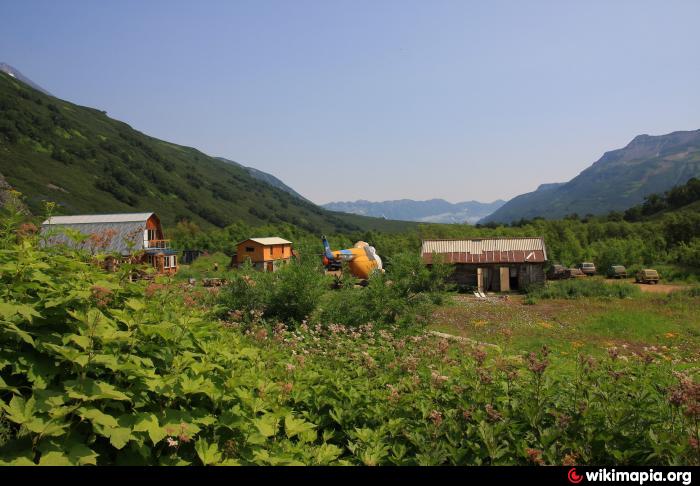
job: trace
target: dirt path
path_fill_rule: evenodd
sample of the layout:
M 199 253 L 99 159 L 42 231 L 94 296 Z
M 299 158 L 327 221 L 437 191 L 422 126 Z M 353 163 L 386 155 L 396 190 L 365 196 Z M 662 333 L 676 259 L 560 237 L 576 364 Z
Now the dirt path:
M 674 284 L 634 284 L 639 287 L 641 291 L 651 293 L 660 293 L 667 294 L 677 290 L 681 290 L 686 286 Z
M 644 284 L 636 283 L 634 279 L 621 280 L 615 279 L 606 278 L 604 281 L 608 283 L 624 282 L 625 281 L 640 288 L 641 292 L 650 293 L 667 294 L 674 291 L 681 290 L 688 287 L 686 285 L 678 284 Z

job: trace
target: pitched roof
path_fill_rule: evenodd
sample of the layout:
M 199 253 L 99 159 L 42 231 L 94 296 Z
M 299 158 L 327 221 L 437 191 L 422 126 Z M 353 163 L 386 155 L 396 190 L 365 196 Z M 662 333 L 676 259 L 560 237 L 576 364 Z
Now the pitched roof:
M 106 223 L 144 222 L 150 218 L 155 213 L 150 212 L 146 213 L 130 213 L 100 214 L 77 215 L 69 216 L 54 216 L 43 222 L 44 225 L 62 224 L 83 224 Z
M 48 245 L 61 244 L 76 248 L 88 249 L 93 242 L 89 240 L 79 244 L 67 235 L 64 229 L 69 229 L 77 231 L 85 235 L 93 235 L 102 239 L 100 248 L 102 252 L 115 252 L 126 256 L 134 251 L 144 250 L 144 232 L 147 220 L 155 213 L 123 213 L 119 214 L 60 216 L 51 217 L 42 224 L 42 233 L 48 234 Z
M 261 238 L 249 238 L 237 244 L 243 243 L 247 241 L 252 241 L 260 244 L 266 246 L 273 245 L 288 244 L 292 244 L 292 242 L 278 237 L 265 237 Z
M 432 253 L 444 255 L 444 260 L 448 263 L 539 263 L 547 261 L 546 248 L 543 239 L 539 237 L 493 238 L 458 240 L 426 240 L 422 242 L 421 254 L 425 263 L 432 263 Z

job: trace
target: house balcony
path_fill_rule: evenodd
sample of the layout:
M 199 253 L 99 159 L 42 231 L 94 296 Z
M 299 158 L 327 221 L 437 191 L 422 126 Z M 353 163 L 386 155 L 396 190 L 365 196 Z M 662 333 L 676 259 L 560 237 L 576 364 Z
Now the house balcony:
M 171 249 L 170 240 L 161 239 L 159 240 L 149 240 L 146 242 L 145 248 L 148 249 Z

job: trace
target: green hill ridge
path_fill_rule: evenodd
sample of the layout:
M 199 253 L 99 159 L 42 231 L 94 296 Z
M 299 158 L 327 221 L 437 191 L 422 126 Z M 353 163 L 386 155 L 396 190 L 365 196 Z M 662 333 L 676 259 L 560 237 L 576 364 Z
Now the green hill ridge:
M 386 228 L 387 221 L 330 212 L 254 176 L 245 168 L 209 156 L 195 149 L 156 139 L 135 130 L 125 123 L 109 118 L 103 111 L 74 104 L 42 93 L 0 71 L 0 172 L 7 182 L 23 194 L 27 204 L 34 213 L 41 214 L 44 200 L 58 203 L 58 212 L 64 214 L 156 211 L 167 225 L 180 220 L 190 220 L 204 227 L 222 227 L 238 221 L 255 225 L 273 223 L 289 223 L 312 232 Z

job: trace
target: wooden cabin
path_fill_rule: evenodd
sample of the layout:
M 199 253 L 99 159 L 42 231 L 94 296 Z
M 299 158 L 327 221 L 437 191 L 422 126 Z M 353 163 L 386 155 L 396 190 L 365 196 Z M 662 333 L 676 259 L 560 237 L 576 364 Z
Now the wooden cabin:
M 276 271 L 283 264 L 289 262 L 292 257 L 295 256 L 292 248 L 292 242 L 278 237 L 266 237 L 264 238 L 251 238 L 241 242 L 236 245 L 236 253 L 232 260 L 234 266 L 239 267 L 249 260 L 256 269 L 264 271 Z
M 158 273 L 175 274 L 178 268 L 177 253 L 170 246 L 170 241 L 165 239 L 159 217 L 154 213 L 123 213 L 117 214 L 61 216 L 52 217 L 42 223 L 42 232 L 48 236 L 47 244 L 61 244 L 88 251 L 93 254 L 109 254 L 104 263 L 108 270 L 115 270 L 120 261 L 135 260 L 140 263 L 146 263 L 154 267 Z M 74 230 L 88 237 L 79 243 L 71 238 L 66 230 Z
M 461 240 L 423 240 L 421 251 L 423 262 L 431 266 L 435 254 L 440 256 L 443 262 L 454 266 L 454 271 L 450 277 L 451 281 L 462 287 L 486 291 L 506 292 L 513 290 L 522 290 L 531 285 L 545 283 L 545 267 L 547 260 L 546 248 L 543 238 L 536 237 L 528 238 L 496 238 Z

